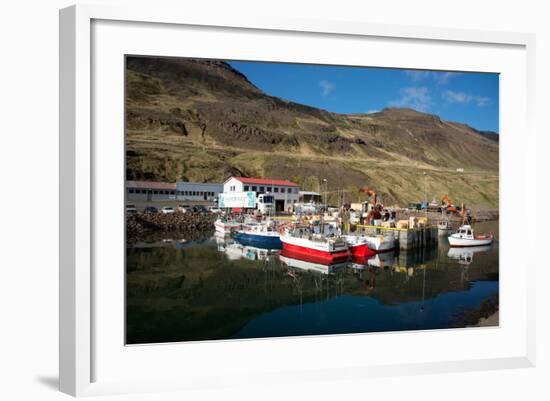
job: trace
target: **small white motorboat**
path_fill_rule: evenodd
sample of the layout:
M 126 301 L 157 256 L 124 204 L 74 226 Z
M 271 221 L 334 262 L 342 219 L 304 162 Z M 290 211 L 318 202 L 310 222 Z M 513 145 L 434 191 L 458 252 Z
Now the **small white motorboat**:
M 449 243 L 451 247 L 468 247 L 488 245 L 492 244 L 493 238 L 493 234 L 475 235 L 474 230 L 470 225 L 462 225 L 459 230 L 455 233 L 450 235 L 448 238 Z

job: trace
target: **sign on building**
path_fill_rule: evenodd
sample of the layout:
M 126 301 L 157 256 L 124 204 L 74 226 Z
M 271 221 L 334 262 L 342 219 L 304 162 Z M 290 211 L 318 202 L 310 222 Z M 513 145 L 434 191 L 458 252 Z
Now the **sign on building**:
M 218 204 L 219 208 L 256 208 L 256 200 L 255 193 L 250 191 L 251 192 L 225 193 L 220 193 L 218 199 Z

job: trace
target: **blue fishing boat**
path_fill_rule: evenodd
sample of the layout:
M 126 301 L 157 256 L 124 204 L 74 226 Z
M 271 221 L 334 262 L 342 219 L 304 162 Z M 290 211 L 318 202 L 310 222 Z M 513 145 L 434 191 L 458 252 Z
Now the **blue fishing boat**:
M 270 223 L 258 223 L 256 224 L 247 224 L 242 226 L 244 227 L 236 232 L 233 237 L 235 240 L 243 245 L 251 246 L 263 249 L 282 249 L 282 244 L 279 233 L 277 231 Z

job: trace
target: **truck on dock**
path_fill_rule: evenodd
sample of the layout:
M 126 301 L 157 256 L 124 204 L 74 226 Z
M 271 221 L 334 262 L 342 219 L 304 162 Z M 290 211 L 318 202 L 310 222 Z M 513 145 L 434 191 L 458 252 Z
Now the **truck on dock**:
M 221 209 L 256 209 L 263 215 L 274 213 L 275 209 L 275 203 L 274 196 L 268 193 L 258 194 L 253 191 L 247 191 L 245 192 L 228 192 L 220 193 L 218 197 L 218 207 Z

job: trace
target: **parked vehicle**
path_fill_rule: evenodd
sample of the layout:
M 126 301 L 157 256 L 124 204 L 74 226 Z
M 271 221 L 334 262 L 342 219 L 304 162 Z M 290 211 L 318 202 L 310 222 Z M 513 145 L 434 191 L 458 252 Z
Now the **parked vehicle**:
M 149 214 L 153 214 L 158 213 L 158 209 L 156 207 L 152 206 L 148 206 L 144 208 L 144 213 Z
M 183 212 L 181 213 L 191 212 L 192 210 L 192 206 L 185 204 L 179 204 L 177 207 L 178 211 Z
M 137 213 L 137 209 L 134 204 L 127 204 L 126 207 L 126 213 L 129 214 L 133 214 Z
M 170 207 L 166 206 L 162 208 L 161 211 L 164 214 L 171 214 L 175 212 L 174 208 L 172 207 Z

